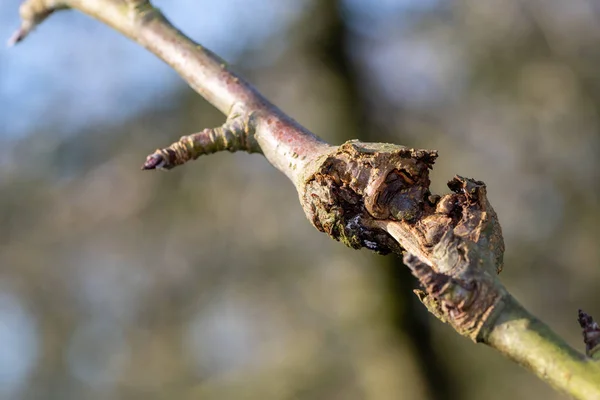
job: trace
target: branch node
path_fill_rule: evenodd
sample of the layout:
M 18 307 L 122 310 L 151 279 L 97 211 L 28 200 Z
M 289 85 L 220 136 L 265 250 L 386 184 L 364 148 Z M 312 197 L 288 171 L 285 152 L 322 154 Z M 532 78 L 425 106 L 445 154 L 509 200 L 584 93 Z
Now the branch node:
M 131 7 L 136 8 L 142 7 L 150 3 L 149 0 L 126 0 L 126 1 Z
M 154 17 L 160 15 L 159 10 L 153 6 L 149 0 L 125 0 L 130 9 L 130 16 L 136 21 L 140 21 L 145 22 L 150 20 Z
M 587 356 L 596 360 L 600 360 L 600 327 L 597 322 L 595 322 L 591 315 L 586 313 L 580 309 L 578 312 L 578 321 L 583 331 L 584 342 L 586 345 L 586 354 Z

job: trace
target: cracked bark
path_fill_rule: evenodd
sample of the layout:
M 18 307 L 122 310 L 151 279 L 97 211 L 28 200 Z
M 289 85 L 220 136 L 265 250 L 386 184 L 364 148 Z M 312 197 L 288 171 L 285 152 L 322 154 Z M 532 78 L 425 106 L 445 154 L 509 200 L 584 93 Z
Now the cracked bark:
M 270 103 L 250 85 L 233 73 L 219 57 L 191 40 L 171 25 L 163 15 L 146 0 L 26 0 L 21 7 L 22 26 L 8 42 L 13 44 L 23 40 L 36 26 L 55 11 L 67 8 L 77 9 L 106 24 L 148 49 L 175 69 L 194 89 L 228 117 L 224 127 L 200 132 L 150 156 L 145 167 L 169 167 L 210 152 L 244 150 L 263 154 L 271 164 L 283 172 L 294 183 L 306 215 L 316 228 L 354 248 L 366 248 L 382 253 L 410 254 L 404 260 L 424 287 L 418 296 L 431 312 L 462 335 L 490 346 L 517 362 L 560 390 L 578 399 L 600 399 L 600 365 L 591 357 L 578 353 L 522 307 L 508 292 L 497 277 L 502 268 L 503 240 L 498 219 L 487 199 L 485 186 L 482 182 L 457 176 L 448 185 L 452 193 L 442 196 L 432 195 L 429 190 L 429 171 L 438 155 L 435 151 L 410 149 L 399 145 L 351 141 L 339 146 L 331 146 L 301 126 Z M 584 317 L 580 317 L 587 345 L 597 347 L 597 328 Z
M 414 280 L 400 257 L 382 257 L 378 259 L 378 266 L 384 269 L 388 284 L 386 288 L 391 300 L 393 325 L 402 341 L 415 351 L 415 359 L 428 391 L 428 398 L 438 400 L 457 398 L 457 393 L 452 377 L 452 370 L 439 357 L 439 347 L 431 339 L 430 320 L 422 315 L 423 311 L 419 299 L 413 295 Z M 319 59 L 340 79 L 343 104 L 336 107 L 344 109 L 344 125 L 352 127 L 348 135 L 353 135 L 361 140 L 368 141 L 375 138 L 372 133 L 375 129 L 372 119 L 359 83 L 361 79 L 358 72 L 360 66 L 354 59 L 348 48 L 360 37 L 353 33 L 343 18 L 343 2 L 339 0 L 319 1 L 318 13 L 326 25 L 325 30 L 318 39 L 317 50 Z M 377 131 L 381 132 L 381 127 L 377 127 Z

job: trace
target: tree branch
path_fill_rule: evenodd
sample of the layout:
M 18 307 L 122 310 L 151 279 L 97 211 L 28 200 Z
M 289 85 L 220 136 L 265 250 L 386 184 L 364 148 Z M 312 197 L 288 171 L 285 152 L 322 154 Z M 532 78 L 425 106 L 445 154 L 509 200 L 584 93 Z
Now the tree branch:
M 600 399 L 600 365 L 590 357 L 598 354 L 598 329 L 591 319 L 580 316 L 589 357 L 577 353 L 513 299 L 497 277 L 503 266 L 504 243 L 498 219 L 487 198 L 485 185 L 481 182 L 457 176 L 448 183 L 451 193 L 443 196 L 432 195 L 429 190 L 429 172 L 437 156 L 435 151 L 417 150 L 391 144 L 351 141 L 339 146 L 330 146 L 301 126 L 270 103 L 249 84 L 233 73 L 219 57 L 191 40 L 171 25 L 163 15 L 146 0 L 25 0 L 20 9 L 22 24 L 8 44 L 18 43 L 54 11 L 69 8 L 76 9 L 108 25 L 148 49 L 175 69 L 190 86 L 228 117 L 223 126 L 183 137 L 177 142 L 148 156 L 143 169 L 169 169 L 202 155 L 224 150 L 262 153 L 270 163 L 288 176 L 298 191 L 301 204 L 308 218 L 317 229 L 354 248 L 365 248 L 382 253 L 410 254 L 404 260 L 425 288 L 416 294 L 434 315 L 453 326 L 457 332 L 477 342 L 483 342 L 527 368 L 557 388 L 579 399 Z
M 555 387 L 577 399 L 600 399 L 599 389 L 600 383 L 600 367 L 599 363 L 575 351 L 558 336 L 547 326 L 530 313 L 511 296 L 507 296 L 504 300 L 504 310 L 498 316 L 492 329 L 486 333 L 485 342 L 532 372 Z
M 9 44 L 16 43 L 22 40 L 40 23 L 54 11 L 70 8 L 78 10 L 108 25 L 148 49 L 176 70 L 189 85 L 224 114 L 230 116 L 234 111 L 246 119 L 252 113 L 253 128 L 246 131 L 245 143 L 257 143 L 250 151 L 263 153 L 272 164 L 287 175 L 297 185 L 303 179 L 299 174 L 306 170 L 306 166 L 331 147 L 298 124 L 271 104 L 249 84 L 228 69 L 225 62 L 209 50 L 194 42 L 174 27 L 158 9 L 145 0 L 30 0 L 24 2 L 20 8 L 22 23 L 21 27 L 10 40 Z
M 164 149 L 159 149 L 147 157 L 142 169 L 146 170 L 155 169 L 170 169 L 196 159 L 200 156 L 227 150 L 231 152 L 244 151 L 251 153 L 261 151 L 254 139 L 254 122 L 251 113 L 245 113 L 241 110 L 237 113 L 234 109 L 225 123 L 219 128 L 206 129 L 201 132 L 181 137 L 179 141 Z

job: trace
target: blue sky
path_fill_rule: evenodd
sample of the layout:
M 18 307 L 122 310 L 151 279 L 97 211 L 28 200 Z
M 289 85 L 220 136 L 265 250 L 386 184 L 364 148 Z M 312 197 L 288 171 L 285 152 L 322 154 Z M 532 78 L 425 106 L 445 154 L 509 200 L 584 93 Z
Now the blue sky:
M 158 104 L 183 83 L 174 72 L 148 52 L 104 26 L 76 12 L 60 12 L 48 19 L 22 43 L 12 48 L 0 47 L 0 134 L 5 137 L 19 136 L 34 128 L 55 123 L 61 124 L 67 131 L 80 129 L 85 125 L 106 120 L 117 121 L 127 118 L 145 108 Z M 175 24 L 190 36 L 233 62 L 244 49 L 258 46 L 267 38 L 283 31 L 305 5 L 304 0 L 255 0 L 250 8 L 245 0 L 211 1 L 180 0 L 176 2 L 163 0 L 155 2 Z M 18 0 L 0 2 L 0 37 L 7 39 L 18 25 Z M 57 115 L 56 102 L 63 105 Z
M 61 12 L 52 16 L 22 43 L 12 48 L 0 47 L 0 138 L 20 137 L 33 129 L 40 130 L 49 125 L 60 126 L 64 132 L 75 132 L 86 126 L 109 120 L 116 122 L 124 120 L 146 108 L 167 103 L 169 95 L 184 84 L 173 71 L 145 50 L 104 26 L 76 12 Z M 260 49 L 261 43 L 282 33 L 309 4 L 308 0 L 252 0 L 252 7 L 248 7 L 248 0 L 180 0 L 176 1 L 156 0 L 155 4 L 181 29 L 194 39 L 215 51 L 230 62 L 235 62 L 240 53 L 249 48 Z M 373 20 L 407 9 L 421 9 L 434 6 L 439 0 L 346 0 L 348 18 L 355 21 L 358 16 Z M 19 24 L 18 13 L 19 0 L 0 1 L 0 38 L 7 39 Z

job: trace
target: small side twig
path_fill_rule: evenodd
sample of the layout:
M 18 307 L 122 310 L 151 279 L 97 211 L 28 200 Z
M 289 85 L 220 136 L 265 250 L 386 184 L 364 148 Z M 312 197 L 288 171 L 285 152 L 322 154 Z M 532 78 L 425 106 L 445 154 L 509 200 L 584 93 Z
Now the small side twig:
M 205 129 L 200 132 L 181 137 L 178 141 L 165 148 L 157 150 L 148 156 L 142 167 L 143 170 L 162 169 L 168 170 L 204 155 L 210 154 L 222 151 L 244 151 L 251 153 L 260 151 L 254 138 L 255 122 L 251 114 L 233 112 L 231 116 L 221 127 Z
M 62 1 L 54 0 L 37 0 L 39 1 L 28 2 L 24 2 L 20 7 L 19 11 L 21 19 L 21 25 L 17 31 L 10 37 L 7 43 L 9 47 L 14 45 L 26 38 L 28 34 L 34 30 L 36 26 L 41 23 L 55 11 L 68 8 Z

